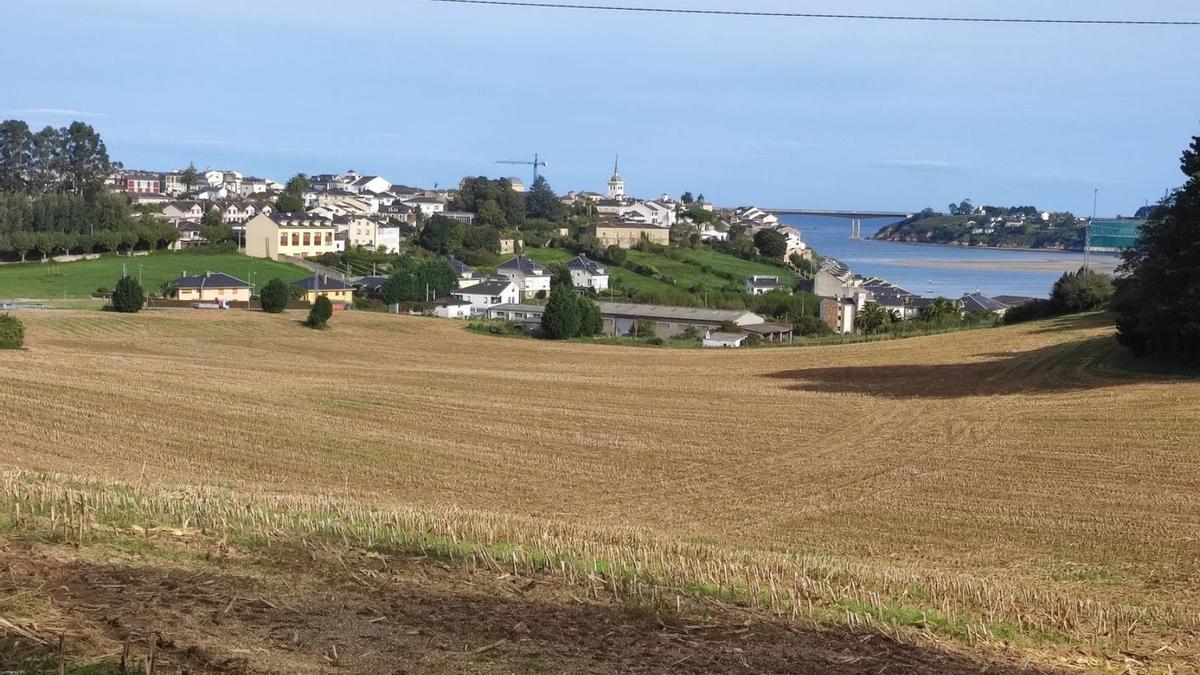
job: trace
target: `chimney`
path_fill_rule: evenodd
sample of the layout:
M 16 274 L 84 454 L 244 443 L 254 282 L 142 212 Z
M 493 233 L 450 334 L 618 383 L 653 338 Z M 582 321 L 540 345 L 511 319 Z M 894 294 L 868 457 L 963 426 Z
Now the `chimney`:
M 205 273 L 205 277 L 207 278 L 211 278 L 211 271 L 206 271 Z

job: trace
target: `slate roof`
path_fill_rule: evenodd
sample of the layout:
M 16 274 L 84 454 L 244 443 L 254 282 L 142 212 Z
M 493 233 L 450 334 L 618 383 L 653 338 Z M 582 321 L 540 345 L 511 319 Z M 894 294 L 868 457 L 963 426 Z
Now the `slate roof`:
M 324 275 L 316 275 L 293 282 L 293 284 L 307 291 L 348 290 L 352 289 L 344 281 Z
M 275 212 L 267 216 L 278 225 L 291 228 L 300 227 L 329 228 L 333 227 L 332 221 L 326 218 L 302 212 Z
M 460 261 L 453 256 L 448 256 L 448 262 L 456 274 L 465 278 L 471 278 L 480 277 L 481 275 L 473 268 Z
M 179 288 L 250 288 L 250 283 L 223 273 L 218 272 L 201 275 L 180 277 L 174 281 L 175 286 Z
M 381 276 L 364 276 L 353 283 L 358 289 L 371 292 L 376 291 L 387 281 L 387 277 Z
M 598 302 L 602 315 L 638 318 L 694 321 L 718 323 L 748 318 L 753 319 L 752 323 L 762 323 L 762 317 L 747 310 L 727 310 L 625 303 Z
M 469 301 L 451 296 L 436 299 L 433 304 L 440 306 L 459 306 L 470 305 L 473 304 Z
M 497 269 L 518 271 L 529 276 L 550 276 L 550 272 L 542 265 L 533 261 L 522 254 L 499 265 Z
M 747 284 L 755 288 L 780 288 L 786 286 L 779 281 L 778 277 L 766 276 L 751 276 L 746 279 Z
M 569 261 L 566 265 L 568 269 L 585 271 L 590 274 L 595 275 L 604 275 L 608 274 L 605 268 L 595 261 L 582 254 Z
M 997 312 L 1007 310 L 1008 306 L 994 299 L 979 293 L 971 293 L 963 296 L 961 300 L 966 311 L 976 311 Z
M 451 295 L 479 295 L 496 296 L 500 295 L 511 286 L 511 282 L 507 279 L 490 279 L 481 283 L 454 291 Z

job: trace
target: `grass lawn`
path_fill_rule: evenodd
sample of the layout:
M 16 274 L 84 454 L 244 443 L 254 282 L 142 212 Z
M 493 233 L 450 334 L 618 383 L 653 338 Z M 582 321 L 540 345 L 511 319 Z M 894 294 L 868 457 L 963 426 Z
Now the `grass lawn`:
M 743 278 L 755 275 L 764 275 L 779 276 L 780 281 L 793 286 L 796 280 L 792 272 L 786 267 L 753 262 L 707 248 L 698 249 L 679 249 L 687 258 L 698 266 L 707 266 L 714 270 L 738 275 Z
M 252 258 L 236 253 L 157 252 L 147 256 L 135 257 L 104 256 L 99 259 L 66 263 L 25 263 L 0 266 L 0 298 L 62 299 L 67 298 L 86 298 L 99 287 L 112 288 L 121 276 L 125 266 L 131 276 L 140 276 L 143 287 L 152 293 L 164 282 L 172 280 L 186 273 L 223 272 L 258 285 L 276 277 L 289 281 L 308 276 L 309 272 L 296 266 L 267 259 Z
M 685 290 L 639 274 L 625 268 L 612 265 L 606 265 L 613 284 L 617 288 L 651 292 L 662 295 L 679 294 L 680 302 L 691 295 Z M 566 249 L 554 248 L 531 248 L 525 249 L 524 253 L 530 258 L 547 265 L 557 262 L 565 263 L 576 255 Z

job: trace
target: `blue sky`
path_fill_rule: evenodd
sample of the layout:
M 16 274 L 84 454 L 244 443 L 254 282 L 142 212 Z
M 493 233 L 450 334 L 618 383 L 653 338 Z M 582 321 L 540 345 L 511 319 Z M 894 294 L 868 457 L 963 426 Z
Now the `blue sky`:
M 101 131 L 113 157 L 131 167 L 163 170 L 187 166 L 233 168 L 282 180 L 296 171 L 377 173 L 409 185 L 455 184 L 463 175 L 529 175 L 524 167 L 499 167 L 493 162 L 540 154 L 550 162 L 546 173 L 556 190 L 602 190 L 617 152 L 631 193 L 643 196 L 700 191 L 716 204 L 908 210 L 970 198 L 977 203 L 1018 203 L 1090 213 L 1093 188 L 1099 188 L 1101 214 L 1127 214 L 1183 181 L 1176 160 L 1192 135 L 1200 134 L 1199 28 L 975 25 L 670 16 L 442 5 L 412 0 L 338 2 L 298 0 L 180 3 L 157 0 L 2 0 L 0 56 L 8 65 L 0 79 L 0 117 L 57 125 L 81 118 Z M 650 6 L 1063 18 L 1200 19 L 1196 1 L 1038 0 L 824 0 L 637 0 Z

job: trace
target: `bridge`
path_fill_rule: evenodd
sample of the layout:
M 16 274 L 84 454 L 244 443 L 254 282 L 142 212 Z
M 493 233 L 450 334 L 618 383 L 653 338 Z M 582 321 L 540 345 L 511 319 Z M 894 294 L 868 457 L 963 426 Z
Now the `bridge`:
M 846 218 L 851 220 L 851 239 L 861 239 L 861 223 L 862 219 L 887 218 L 910 218 L 913 214 L 909 212 L 883 211 L 818 210 L 811 209 L 783 208 L 785 209 L 762 209 L 776 215 L 792 215 L 815 216 Z

